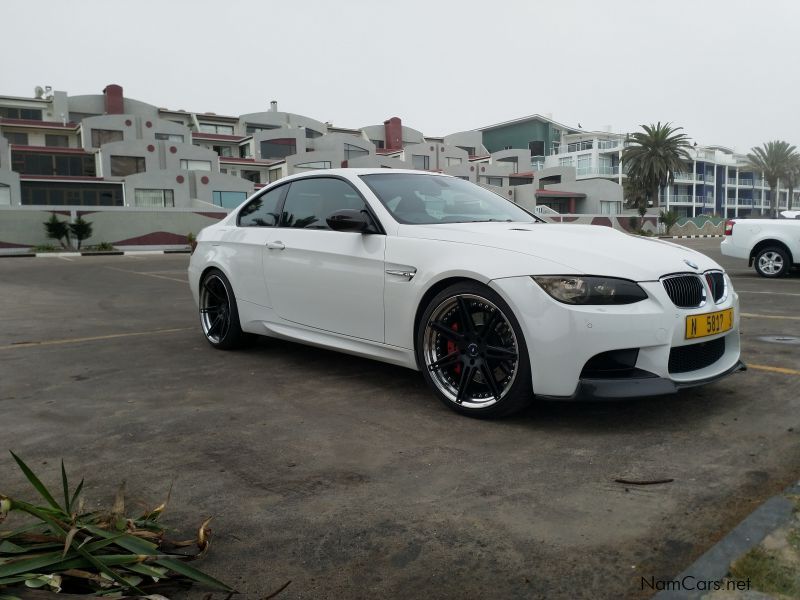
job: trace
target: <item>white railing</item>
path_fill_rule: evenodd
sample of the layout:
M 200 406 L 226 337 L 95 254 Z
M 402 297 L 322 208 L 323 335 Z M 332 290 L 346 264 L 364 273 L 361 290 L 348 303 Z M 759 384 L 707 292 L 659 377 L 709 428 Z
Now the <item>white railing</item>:
M 561 214 L 548 206 L 544 205 L 538 205 L 534 207 L 534 214 L 545 215 L 558 215 Z
M 713 175 L 705 175 L 705 181 L 709 183 L 714 183 L 715 181 L 715 176 Z
M 594 149 L 593 148 L 593 140 L 586 140 L 586 141 L 571 143 L 567 144 L 567 153 Z
M 730 185 L 737 185 L 737 181 L 736 178 L 727 178 L 727 184 Z
M 754 181 L 751 179 L 741 179 L 740 177 L 738 185 L 741 186 L 753 187 Z
M 602 150 L 618 148 L 623 144 L 622 140 L 598 140 L 598 149 Z
M 597 167 L 580 167 L 576 169 L 577 176 L 587 176 L 591 175 L 602 176 L 613 176 L 619 174 L 619 166 L 599 166 Z

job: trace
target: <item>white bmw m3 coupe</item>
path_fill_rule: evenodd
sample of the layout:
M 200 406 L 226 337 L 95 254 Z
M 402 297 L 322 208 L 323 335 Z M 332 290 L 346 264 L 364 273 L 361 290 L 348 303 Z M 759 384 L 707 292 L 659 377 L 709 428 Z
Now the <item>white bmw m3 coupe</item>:
M 664 395 L 711 382 L 744 368 L 740 355 L 738 298 L 725 271 L 707 256 L 667 242 L 633 236 L 602 226 L 546 223 L 498 195 L 459 178 L 425 172 L 388 169 L 335 169 L 290 176 L 258 191 L 224 219 L 200 232 L 189 265 L 189 279 L 205 337 L 214 348 L 233 349 L 253 334 L 296 341 L 420 370 L 437 397 L 459 413 L 482 417 L 506 415 L 525 406 L 533 399 L 613 399 Z

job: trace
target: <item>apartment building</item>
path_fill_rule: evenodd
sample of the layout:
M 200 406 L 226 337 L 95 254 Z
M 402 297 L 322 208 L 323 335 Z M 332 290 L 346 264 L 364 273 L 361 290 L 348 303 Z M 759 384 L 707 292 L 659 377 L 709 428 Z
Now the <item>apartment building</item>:
M 65 92 L 37 88 L 34 98 L 0 96 L 0 205 L 126 207 L 200 209 L 210 206 L 233 208 L 259 187 L 286 176 L 307 170 L 340 167 L 375 167 L 415 169 L 446 173 L 477 183 L 529 208 L 542 203 L 564 212 L 598 212 L 612 198 L 614 207 L 621 206 L 621 191 L 612 182 L 581 182 L 570 169 L 542 170 L 543 151 L 576 130 L 552 123 L 526 124 L 516 137 L 528 139 L 533 128 L 542 139 L 518 147 L 498 142 L 509 131 L 501 127 L 459 132 L 438 138 L 404 125 L 399 117 L 358 128 L 337 127 L 306 116 L 280 111 L 274 100 L 264 112 L 231 115 L 162 108 L 124 96 L 121 86 L 111 83 L 101 94 L 70 96 Z
M 772 193 L 762 173 L 754 171 L 748 164 L 746 156 L 721 146 L 700 146 L 696 144 L 688 152 L 691 160 L 684 163 L 684 168 L 674 174 L 674 182 L 659 191 L 659 205 L 682 216 L 692 217 L 703 214 L 715 214 L 727 217 L 739 217 L 758 216 L 769 209 Z M 607 132 L 572 132 L 563 134 L 560 142 L 553 145 L 551 154 L 542 161 L 541 166 L 575 168 L 576 181 L 609 180 L 622 185 L 626 175 L 621 153 L 627 144 L 627 135 Z M 789 189 L 781 188 L 778 194 L 779 208 L 787 208 Z M 800 191 L 795 191 L 792 205 L 797 206 L 800 199 Z

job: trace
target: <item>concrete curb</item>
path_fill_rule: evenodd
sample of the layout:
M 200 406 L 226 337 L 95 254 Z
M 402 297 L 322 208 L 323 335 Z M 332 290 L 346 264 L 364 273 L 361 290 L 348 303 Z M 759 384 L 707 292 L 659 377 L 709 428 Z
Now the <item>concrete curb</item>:
M 123 251 L 105 251 L 99 252 L 95 251 L 75 252 L 57 252 L 35 253 L 18 253 L 0 254 L 0 258 L 20 258 L 27 257 L 46 258 L 50 257 L 61 258 L 70 258 L 92 256 L 116 256 L 129 255 L 127 256 L 146 255 L 177 254 L 191 254 L 190 250 L 187 249 L 183 250 L 145 250 Z
M 770 533 L 788 522 L 793 516 L 794 504 L 785 496 L 791 494 L 800 494 L 800 481 L 786 489 L 783 493 L 770 498 L 757 508 L 723 538 L 702 555 L 690 566 L 673 579 L 677 582 L 682 582 L 685 578 L 693 586 L 698 582 L 717 581 L 727 576 L 731 565 L 735 560 L 759 544 Z M 707 590 L 682 589 L 661 591 L 654 596 L 654 600 L 686 600 L 699 599 L 711 592 Z

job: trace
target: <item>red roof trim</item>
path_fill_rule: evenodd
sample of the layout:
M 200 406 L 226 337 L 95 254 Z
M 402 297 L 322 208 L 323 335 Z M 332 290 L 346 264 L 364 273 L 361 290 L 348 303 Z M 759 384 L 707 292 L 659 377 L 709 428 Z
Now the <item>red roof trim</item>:
M 541 189 L 535 191 L 535 196 L 554 197 L 565 197 L 582 198 L 586 198 L 586 194 L 584 193 Z
M 79 181 L 88 181 L 112 183 L 116 184 L 123 185 L 123 182 L 111 181 L 107 181 L 102 177 L 80 176 L 47 175 L 20 175 L 20 180 L 23 181 L 48 180 Z
M 71 148 L 48 146 L 28 146 L 11 144 L 11 151 L 32 152 L 43 152 L 61 154 L 76 154 L 91 155 L 91 153 L 86 151 L 82 148 Z
M 24 119 L 0 118 L 0 125 L 19 126 L 29 127 L 27 126 L 46 128 L 71 129 L 76 129 L 79 125 L 74 122 L 68 122 L 64 124 L 61 122 L 43 121 Z

